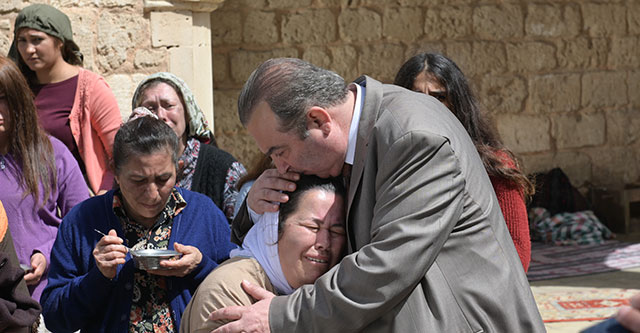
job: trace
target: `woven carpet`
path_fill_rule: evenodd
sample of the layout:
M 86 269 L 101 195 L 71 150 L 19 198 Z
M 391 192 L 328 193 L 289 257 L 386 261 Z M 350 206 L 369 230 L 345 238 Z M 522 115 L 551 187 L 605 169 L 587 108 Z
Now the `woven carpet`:
M 629 305 L 629 298 L 640 291 L 637 289 L 594 289 L 574 291 L 563 291 L 539 293 L 534 290 L 534 296 L 544 322 L 583 321 L 598 320 L 608 318 L 614 315 L 621 306 L 625 305 Z
M 532 243 L 532 253 L 530 266 L 527 275 L 529 281 L 533 281 L 613 271 L 636 267 L 640 266 L 640 244 L 626 243 L 615 241 L 608 241 L 602 244 L 592 245 L 559 246 L 536 243 Z

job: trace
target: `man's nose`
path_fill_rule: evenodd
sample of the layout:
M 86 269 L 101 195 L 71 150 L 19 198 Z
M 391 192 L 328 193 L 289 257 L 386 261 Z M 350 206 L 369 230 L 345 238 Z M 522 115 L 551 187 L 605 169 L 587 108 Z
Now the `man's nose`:
M 282 174 L 286 173 L 290 167 L 290 165 L 281 159 L 276 157 L 272 157 L 272 159 L 279 173 Z

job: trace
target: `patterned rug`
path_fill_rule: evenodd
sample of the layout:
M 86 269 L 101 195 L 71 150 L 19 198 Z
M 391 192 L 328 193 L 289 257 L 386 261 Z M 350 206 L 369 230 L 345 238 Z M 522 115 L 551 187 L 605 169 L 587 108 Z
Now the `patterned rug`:
M 621 306 L 625 305 L 629 305 L 629 298 L 640 291 L 637 289 L 596 289 L 572 291 L 561 290 L 542 293 L 533 288 L 534 296 L 544 322 L 583 321 L 599 320 L 608 318 L 614 315 Z
M 603 244 L 591 245 L 576 245 L 572 246 L 566 245 L 561 246 L 533 243 L 531 261 L 527 276 L 529 281 L 533 281 L 613 271 L 636 267 L 640 266 L 640 244 L 626 243 L 615 241 L 607 241 Z

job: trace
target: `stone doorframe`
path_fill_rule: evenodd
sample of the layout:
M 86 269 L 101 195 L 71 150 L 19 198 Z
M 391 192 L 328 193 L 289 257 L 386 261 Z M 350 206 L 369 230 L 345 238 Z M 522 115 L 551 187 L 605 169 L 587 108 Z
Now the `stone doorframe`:
M 225 0 L 144 0 L 144 11 L 149 13 L 151 30 L 152 47 L 168 47 L 168 71 L 182 78 L 192 90 L 199 105 L 205 114 L 211 128 L 213 131 L 214 123 L 213 83 L 212 58 L 211 27 L 210 13 L 222 5 Z

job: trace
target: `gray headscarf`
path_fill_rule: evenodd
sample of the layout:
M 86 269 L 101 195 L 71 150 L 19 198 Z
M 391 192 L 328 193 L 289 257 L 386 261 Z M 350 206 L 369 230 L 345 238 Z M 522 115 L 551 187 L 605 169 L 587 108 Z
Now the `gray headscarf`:
M 20 29 L 25 28 L 29 28 L 44 32 L 49 35 L 60 39 L 63 43 L 71 46 L 71 50 L 82 63 L 83 56 L 77 45 L 73 40 L 73 35 L 70 21 L 67 15 L 52 6 L 44 4 L 33 4 L 21 10 L 16 19 L 14 26 L 14 37 L 9 52 L 8 56 L 17 63 L 20 56 L 17 49 L 17 35 Z M 69 59 L 65 59 L 66 62 L 72 63 Z
M 215 145 L 214 133 L 210 130 L 204 114 L 197 104 L 194 95 L 185 82 L 174 74 L 166 72 L 158 72 L 147 77 L 139 83 L 132 99 L 132 109 L 136 109 L 140 104 L 144 90 L 148 87 L 148 83 L 155 81 L 165 82 L 169 82 L 179 90 L 178 92 L 181 96 L 184 103 L 184 109 L 186 114 L 188 114 L 189 121 L 187 131 L 187 138 L 195 138 L 203 142 Z

